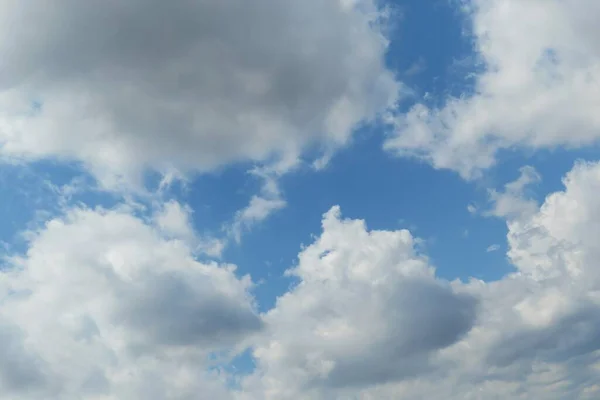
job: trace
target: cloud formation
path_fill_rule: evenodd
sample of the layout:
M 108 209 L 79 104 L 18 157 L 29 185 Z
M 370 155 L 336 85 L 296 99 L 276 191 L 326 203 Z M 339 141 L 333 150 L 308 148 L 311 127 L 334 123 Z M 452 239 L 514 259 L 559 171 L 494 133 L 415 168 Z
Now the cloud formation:
M 264 316 L 268 329 L 265 339 L 253 350 L 258 365 L 256 374 L 248 379 L 246 387 L 256 390 L 255 386 L 261 387 L 262 394 L 256 398 L 281 399 L 312 398 L 334 398 L 336 393 L 349 393 L 373 385 L 415 377 L 431 369 L 429 357 L 434 352 L 451 345 L 464 336 L 473 327 L 478 301 L 470 295 L 456 292 L 449 283 L 437 279 L 426 258 L 415 249 L 416 241 L 408 231 L 368 231 L 363 220 L 342 220 L 339 207 L 334 207 L 323 217 L 323 234 L 299 254 L 299 264 L 288 272 L 300 280 L 296 287 L 278 299 L 277 305 Z
M 414 105 L 408 113 L 399 115 L 391 121 L 396 133 L 385 143 L 385 148 L 395 154 L 425 159 L 437 168 L 450 168 L 469 178 L 479 175 L 482 170 L 495 164 L 497 150 L 518 147 L 532 148 L 579 147 L 596 143 L 600 137 L 600 117 L 596 111 L 600 105 L 600 51 L 596 44 L 600 38 L 600 30 L 595 18 L 600 12 L 600 4 L 595 0 L 468 0 L 461 3 L 472 22 L 471 32 L 478 61 L 485 71 L 477 75 L 473 93 L 444 99 L 442 107 L 431 107 L 424 103 Z
M 145 168 L 166 172 L 174 168 L 183 172 L 210 170 L 236 161 L 270 161 L 274 158 L 287 165 L 308 147 L 317 146 L 328 152 L 346 143 L 357 123 L 373 118 L 395 102 L 399 86 L 383 64 L 387 41 L 382 32 L 384 15 L 371 0 L 347 1 L 312 0 L 303 2 L 262 0 L 250 3 L 238 0 L 215 1 L 203 0 L 166 2 L 133 0 L 125 4 L 95 0 L 82 3 L 70 0 L 54 3 L 8 0 L 0 6 L 0 53 L 4 55 L 0 64 L 0 153 L 4 158 L 29 160 L 52 157 L 83 162 L 106 186 L 139 183 Z
M 535 208 L 507 207 L 518 212 L 496 215 L 507 220 L 508 257 L 516 270 L 498 281 L 448 282 L 436 277 L 434 269 L 410 232 L 368 230 L 364 221 L 343 219 L 337 206 L 324 215 L 322 233 L 299 253 L 297 265 L 288 271 L 297 283 L 278 299 L 274 307 L 260 316 L 254 310 L 250 277 L 237 278 L 231 266 L 195 262 L 187 241 L 173 236 L 174 227 L 187 226 L 183 220 L 175 224 L 151 224 L 131 215 L 128 208 L 109 210 L 72 209 L 64 217 L 51 220 L 40 231 L 30 232 L 27 253 L 8 259 L 0 278 L 0 355 L 0 394 L 22 398 L 158 399 L 201 398 L 199 393 L 210 393 L 214 399 L 322 399 L 437 398 L 460 399 L 505 398 L 528 399 L 597 399 L 600 389 L 596 384 L 600 365 L 600 276 L 595 265 L 600 251 L 595 240 L 600 234 L 600 163 L 579 163 L 564 177 L 565 190 L 553 193 Z M 246 377 L 235 376 L 240 388 L 228 388 L 226 373 L 211 372 L 210 356 L 221 353 L 236 354 L 249 346 L 257 368 Z M 521 177 L 490 197 L 491 205 L 528 202 L 524 189 L 536 171 L 525 167 Z M 169 205 L 165 215 L 176 214 L 177 206 Z
M 541 206 L 507 208 L 522 211 L 500 216 L 507 219 L 509 258 L 516 271 L 497 281 L 445 282 L 434 277 L 433 270 L 415 248 L 415 241 L 408 232 L 367 231 L 363 221 L 342 220 L 335 208 L 324 217 L 322 236 L 300 253 L 298 266 L 291 273 L 299 278 L 299 284 L 278 300 L 276 307 L 265 316 L 267 326 L 265 339 L 253 350 L 258 364 L 255 374 L 247 378 L 242 399 L 268 398 L 321 399 L 441 398 L 456 399 L 511 398 L 520 399 L 595 399 L 600 392 L 597 380 L 600 367 L 600 337 L 598 333 L 600 309 L 600 278 L 595 261 L 600 254 L 595 239 L 599 235 L 600 202 L 595 194 L 600 187 L 600 164 L 579 163 L 564 179 L 565 190 L 549 195 Z M 499 199 L 506 205 L 512 199 L 518 206 L 533 200 L 516 195 L 537 174 L 532 168 L 523 168 L 521 177 L 490 198 L 493 204 Z
M 489 193 L 490 208 L 468 207 L 470 214 L 503 219 L 507 226 L 507 258 L 515 270 L 497 281 L 449 281 L 439 278 L 417 239 L 407 230 L 369 230 L 363 220 L 344 219 L 336 205 L 322 217 L 322 232 L 299 252 L 297 263 L 287 271 L 293 283 L 264 314 L 257 311 L 251 276 L 241 276 L 232 264 L 198 261 L 198 252 L 219 256 L 226 244 L 286 205 L 277 181 L 305 151 L 320 150 L 314 166 L 318 168 L 351 139 L 353 129 L 394 104 L 400 85 L 385 65 L 384 13 L 373 0 L 277 0 L 75 1 L 5 0 L 0 7 L 0 55 L 0 109 L 0 160 L 60 159 L 82 163 L 106 188 L 141 185 L 147 170 L 165 173 L 147 211 L 120 204 L 110 209 L 71 205 L 73 195 L 85 190 L 82 181 L 47 185 L 60 199 L 59 215 L 24 233 L 26 250 L 4 256 L 0 268 L 0 398 L 80 400 L 197 400 L 449 399 L 590 400 L 600 398 L 600 245 L 600 163 L 579 163 L 563 178 L 564 190 L 552 193 L 540 204 L 527 193 L 542 177 L 531 167 L 522 167 L 519 179 Z M 600 95 L 599 4 L 596 0 L 466 0 L 461 2 L 471 17 L 476 49 L 485 69 L 477 76 L 474 94 L 446 100 L 439 109 L 421 103 L 392 121 L 395 131 L 384 146 L 395 154 L 422 157 L 438 168 L 451 168 L 470 179 L 494 163 L 498 150 L 520 146 L 536 149 L 590 144 L 598 140 Z M 239 162 L 259 163 L 253 171 L 264 180 L 261 191 L 225 225 L 226 239 L 202 239 L 195 233 L 190 206 L 161 199 L 174 178 Z M 226 372 L 224 365 L 248 349 L 255 367 L 244 375 Z
M 110 398 L 128 399 L 145 398 L 165 399 L 194 398 L 198 390 L 224 390 L 217 379 L 211 381 L 202 378 L 209 365 L 208 356 L 213 353 L 233 350 L 237 345 L 262 329 L 263 323 L 254 310 L 253 300 L 248 292 L 251 286 L 249 277 L 237 278 L 231 265 L 204 264 L 195 260 L 186 241 L 172 237 L 174 224 L 162 224 L 156 228 L 131 215 L 127 209 L 93 210 L 77 208 L 69 211 L 64 217 L 52 219 L 41 230 L 29 233 L 29 246 L 26 254 L 9 258 L 0 276 L 0 329 L 2 362 L 0 366 L 0 397 L 81 399 Z M 166 215 L 177 213 L 172 203 Z

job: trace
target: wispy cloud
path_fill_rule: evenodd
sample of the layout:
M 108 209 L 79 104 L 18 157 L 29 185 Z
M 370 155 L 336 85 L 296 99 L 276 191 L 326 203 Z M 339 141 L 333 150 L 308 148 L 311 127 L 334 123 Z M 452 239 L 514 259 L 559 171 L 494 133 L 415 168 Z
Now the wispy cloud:
M 490 253 L 491 252 L 495 252 L 499 250 L 500 249 L 500 245 L 496 244 L 492 244 L 486 248 L 486 252 Z

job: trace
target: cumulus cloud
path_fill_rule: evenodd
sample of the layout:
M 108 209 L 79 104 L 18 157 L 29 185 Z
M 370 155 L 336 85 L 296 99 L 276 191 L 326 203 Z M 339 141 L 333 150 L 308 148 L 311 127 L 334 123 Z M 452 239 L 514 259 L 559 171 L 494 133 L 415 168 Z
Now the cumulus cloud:
M 548 195 L 542 204 L 523 212 L 499 213 L 507 221 L 508 257 L 515 271 L 497 281 L 449 282 L 436 277 L 434 268 L 420 250 L 419 241 L 406 230 L 388 231 L 368 230 L 364 221 L 343 219 L 337 206 L 324 215 L 322 233 L 299 253 L 298 262 L 288 273 L 296 282 L 264 315 L 256 315 L 250 293 L 251 279 L 236 277 L 232 266 L 198 263 L 186 241 L 171 234 L 185 223 L 163 224 L 134 217 L 125 209 L 106 210 L 72 209 L 65 216 L 49 221 L 44 228 L 30 233 L 27 253 L 9 258 L 0 276 L 0 393 L 3 397 L 89 399 L 193 399 L 207 397 L 218 399 L 327 399 L 434 398 L 463 399 L 504 398 L 553 400 L 566 398 L 595 400 L 600 392 L 597 384 L 600 368 L 600 274 L 595 266 L 600 253 L 596 238 L 600 236 L 600 163 L 579 163 L 564 178 L 564 190 Z M 235 353 L 250 345 L 257 369 L 239 381 L 239 389 L 226 388 L 226 375 L 207 372 L 207 358 L 221 352 Z M 522 176 L 497 193 L 515 198 L 536 173 L 525 167 Z M 184 208 L 170 204 L 162 216 Z
M 600 186 L 600 164 L 579 163 L 564 179 L 565 190 L 551 194 L 534 212 L 512 214 L 507 217 L 509 251 L 508 256 L 516 270 L 501 280 L 487 283 L 475 279 L 462 288 L 481 301 L 476 324 L 462 340 L 438 353 L 437 361 L 447 368 L 405 383 L 384 385 L 366 392 L 365 398 L 387 398 L 401 396 L 408 399 L 433 398 L 468 399 L 501 398 L 530 399 L 595 399 L 600 393 L 600 388 L 597 384 L 600 371 L 600 337 L 598 333 L 598 317 L 600 313 L 600 275 L 596 269 L 599 249 L 596 241 L 600 215 L 600 202 L 596 192 Z M 523 183 L 522 177 L 509 187 L 518 186 Z
M 416 241 L 408 231 L 368 231 L 363 220 L 342 220 L 339 208 L 335 207 L 324 216 L 322 234 L 315 242 L 300 253 L 298 265 L 288 273 L 300 280 L 297 286 L 277 300 L 276 306 L 266 314 L 267 336 L 253 349 L 258 365 L 257 372 L 245 382 L 247 390 L 258 390 L 263 394 L 256 397 L 272 399 L 329 398 L 346 390 L 350 392 L 378 384 L 411 378 L 432 369 L 429 358 L 431 354 L 456 342 L 470 330 L 475 320 L 477 300 L 468 294 L 458 293 L 449 283 L 435 278 L 434 271 L 425 258 L 415 249 Z
M 41 230 L 29 233 L 29 247 L 25 254 L 10 257 L 0 275 L 0 329 L 2 361 L 0 365 L 0 397 L 38 398 L 85 399 L 166 399 L 197 398 L 197 392 L 214 393 L 215 398 L 226 398 L 227 394 L 218 376 L 208 379 L 209 355 L 224 351 L 233 351 L 245 340 L 262 329 L 263 323 L 255 311 L 249 290 L 252 284 L 249 277 L 236 278 L 234 265 L 202 264 L 194 259 L 193 250 L 186 241 L 170 236 L 187 226 L 173 217 L 182 208 L 170 203 L 159 220 L 164 231 L 128 213 L 126 209 L 107 210 L 71 209 L 64 217 L 52 219 Z
M 532 211 L 506 214 L 509 250 L 507 254 L 516 271 L 497 281 L 445 282 L 435 278 L 433 270 L 415 248 L 415 239 L 406 231 L 368 231 L 362 221 L 342 220 L 336 207 L 324 217 L 322 236 L 300 253 L 299 263 L 290 273 L 300 280 L 265 316 L 267 327 L 264 338 L 254 349 L 258 370 L 247 380 L 242 399 L 267 398 L 329 399 L 432 398 L 465 399 L 503 398 L 528 399 L 595 399 L 600 393 L 597 383 L 600 370 L 600 337 L 598 333 L 600 309 L 600 277 L 595 262 L 600 254 L 596 241 L 600 215 L 600 200 L 595 194 L 600 187 L 600 164 L 580 163 L 564 178 L 565 190 L 551 194 Z M 506 186 L 514 197 L 535 174 L 530 168 L 525 168 L 521 177 Z
M 395 102 L 399 86 L 383 63 L 387 42 L 383 34 L 384 13 L 378 10 L 373 0 L 343 1 L 312 0 L 303 2 L 263 0 L 250 3 L 238 0 L 215 1 L 129 1 L 125 4 L 94 0 L 83 3 L 70 0 L 54 3 L 8 0 L 0 5 L 0 69 L 0 154 L 7 160 L 55 157 L 83 162 L 106 186 L 139 183 L 143 169 L 149 168 L 167 173 L 174 171 L 205 171 L 236 161 L 292 162 L 308 146 L 318 146 L 327 152 L 347 142 L 356 123 L 373 118 Z
M 579 163 L 564 177 L 564 190 L 548 195 L 541 205 L 528 195 L 527 188 L 541 179 L 533 167 L 523 167 L 519 179 L 489 193 L 492 206 L 486 211 L 469 204 L 468 212 L 507 220 L 507 256 L 515 271 L 496 281 L 447 281 L 436 277 L 435 270 L 409 231 L 369 230 L 364 221 L 343 219 L 337 206 L 323 216 L 322 233 L 300 251 L 297 264 L 287 272 L 294 284 L 264 315 L 256 312 L 250 276 L 239 277 L 233 265 L 197 261 L 198 250 L 218 257 L 227 242 L 286 205 L 276 180 L 294 167 L 304 150 L 322 149 L 314 166 L 320 168 L 337 148 L 347 143 L 355 126 L 393 105 L 400 86 L 383 64 L 387 43 L 383 34 L 382 13 L 373 0 L 242 1 L 238 0 L 140 1 L 117 2 L 64 0 L 50 5 L 38 0 L 5 0 L 0 9 L 0 93 L 0 156 L 3 161 L 55 158 L 80 162 L 108 189 L 141 184 L 147 168 L 162 173 L 159 194 L 190 171 L 206 171 L 240 161 L 262 164 L 255 171 L 265 181 L 260 193 L 235 215 L 224 240 L 198 238 L 190 219 L 192 209 L 174 200 L 153 206 L 151 215 L 125 207 L 91 209 L 71 206 L 69 199 L 85 185 L 77 182 L 51 188 L 61 199 L 61 215 L 26 233 L 27 251 L 4 257 L 0 271 L 0 397 L 26 399 L 239 399 L 489 399 L 597 399 L 600 395 L 600 273 L 596 264 L 600 256 L 600 163 Z M 398 154 L 422 157 L 438 168 L 453 168 L 468 178 L 494 163 L 497 150 L 514 147 L 582 146 L 598 139 L 600 57 L 596 19 L 600 6 L 596 0 L 471 0 L 463 2 L 472 18 L 476 49 L 484 65 L 472 95 L 446 99 L 441 109 L 419 104 L 390 122 L 397 128 L 385 147 Z M 245 377 L 235 376 L 236 390 L 220 365 L 249 347 L 257 368 Z
M 596 256 L 600 250 L 596 244 L 595 239 L 600 232 L 597 222 L 600 215 L 600 200 L 595 192 L 600 186 L 600 163 L 579 163 L 563 179 L 565 190 L 551 194 L 537 212 L 508 220 L 509 231 L 508 238 L 511 249 L 509 255 L 516 266 L 523 271 L 528 271 L 532 274 L 542 273 L 547 268 L 551 271 L 565 273 L 572 276 L 581 275 L 587 278 L 596 278 L 594 265 Z M 566 268 L 565 272 L 560 270 Z
M 592 399 L 598 396 L 597 382 L 600 364 L 600 338 L 598 334 L 598 316 L 600 312 L 600 299 L 598 292 L 600 281 L 595 262 L 599 249 L 595 242 L 600 206 L 597 196 L 593 194 L 600 184 L 600 164 L 586 164 L 580 163 L 564 178 L 565 190 L 549 195 L 536 212 L 514 215 L 508 218 L 509 257 L 517 271 L 499 282 L 483 285 L 475 284 L 472 288 L 487 297 L 487 310 L 480 315 L 481 326 L 471 338 L 464 339 L 466 344 L 486 340 L 490 341 L 486 351 L 482 371 L 494 371 L 483 376 L 503 383 L 502 387 L 508 397 L 549 399 L 562 398 Z
M 561 146 L 578 147 L 597 142 L 600 135 L 600 117 L 596 111 L 600 105 L 600 51 L 597 45 L 600 35 L 596 17 L 600 12 L 600 3 L 595 0 L 468 0 L 461 2 L 472 21 L 472 32 L 476 54 L 485 71 L 477 75 L 473 94 L 446 98 L 442 107 L 430 107 L 426 104 L 417 104 L 407 113 L 393 119 L 395 133 L 384 146 L 395 154 L 423 158 L 437 168 L 450 168 L 460 172 L 465 177 L 474 177 L 483 169 L 494 165 L 497 150 L 519 146 L 537 149 Z

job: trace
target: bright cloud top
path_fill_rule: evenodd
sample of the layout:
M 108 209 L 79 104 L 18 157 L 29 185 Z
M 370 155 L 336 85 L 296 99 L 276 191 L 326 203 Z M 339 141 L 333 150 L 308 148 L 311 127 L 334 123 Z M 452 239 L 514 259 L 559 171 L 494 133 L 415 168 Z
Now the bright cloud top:
M 247 380 L 248 389 L 258 385 L 268 399 L 335 398 L 336 393 L 351 393 L 364 387 L 411 378 L 431 370 L 430 356 L 462 338 L 474 325 L 478 301 L 470 295 L 456 292 L 448 282 L 436 280 L 433 269 L 415 247 L 417 242 L 408 231 L 368 231 L 364 222 L 359 220 L 342 220 L 339 208 L 334 206 L 323 218 L 323 235 L 300 253 L 298 266 L 288 272 L 301 280 L 293 290 L 278 299 L 276 307 L 265 315 L 268 330 L 264 338 L 253 351 L 259 365 L 257 374 Z
M 0 64 L 0 155 L 15 159 L 36 159 L 53 157 L 84 162 L 106 186 L 138 182 L 143 169 L 193 171 L 205 171 L 237 161 L 267 161 L 274 158 L 289 166 L 307 147 L 316 146 L 327 153 L 347 142 L 357 122 L 370 119 L 394 103 L 399 87 L 383 63 L 387 42 L 382 32 L 382 15 L 371 0 L 349 2 L 314 0 L 300 2 L 264 0 L 249 2 L 237 0 L 217 1 L 130 1 L 124 4 L 97 0 L 84 2 L 66 0 L 53 3 L 9 0 L 0 6 L 0 53 L 4 55 Z

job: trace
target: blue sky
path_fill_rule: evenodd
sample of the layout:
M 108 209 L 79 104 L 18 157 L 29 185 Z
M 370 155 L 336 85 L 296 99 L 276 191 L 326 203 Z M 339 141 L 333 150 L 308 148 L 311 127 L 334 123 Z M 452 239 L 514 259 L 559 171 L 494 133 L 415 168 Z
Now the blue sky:
M 600 204 L 597 200 L 600 123 L 596 116 L 600 55 L 592 44 L 600 33 L 586 16 L 600 10 L 593 0 L 574 5 L 552 0 L 546 9 L 539 0 L 525 4 L 515 0 L 356 1 L 312 0 L 302 3 L 262 0 L 250 5 L 229 1 L 213 7 L 200 0 L 161 7 L 134 0 L 129 11 L 94 2 L 89 8 L 64 5 L 34 16 L 16 3 L 0 7 L 0 19 L 38 18 L 29 37 L 13 27 L 14 41 L 2 40 L 0 51 L 8 55 L 0 87 L 0 240 L 4 244 L 0 288 L 0 337 L 20 350 L 0 366 L 0 393 L 21 398 L 100 399 L 176 398 L 255 399 L 439 398 L 452 388 L 455 398 L 559 398 L 593 399 L 600 349 L 592 332 L 598 325 L 597 275 L 591 262 L 599 253 L 594 241 Z M 573 319 L 584 323 L 578 343 L 565 344 Z M 216 354 L 225 354 L 220 377 L 211 359 Z M 554 389 L 537 367 L 565 386 Z M 11 376 L 11 365 L 20 361 L 24 369 Z M 314 162 L 324 156 L 327 162 L 319 169 Z M 542 62 L 550 50 L 554 62 Z

